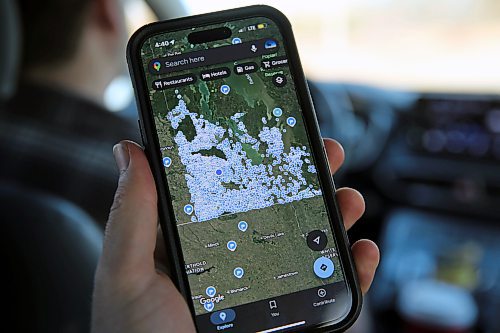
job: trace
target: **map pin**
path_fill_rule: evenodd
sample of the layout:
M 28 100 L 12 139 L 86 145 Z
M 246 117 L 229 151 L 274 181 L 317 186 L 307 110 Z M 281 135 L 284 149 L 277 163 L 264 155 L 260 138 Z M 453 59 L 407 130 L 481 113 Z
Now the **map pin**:
M 296 119 L 294 117 L 291 117 L 287 118 L 287 124 L 292 127 L 294 127 L 296 123 Z
M 237 243 L 234 241 L 229 241 L 227 244 L 227 248 L 231 251 L 235 251 L 237 246 Z
M 191 215 L 193 212 L 193 206 L 190 204 L 188 204 L 184 206 L 184 211 L 186 214 Z
M 204 305 L 205 310 L 210 311 L 212 311 L 214 308 L 214 303 L 212 302 L 206 302 Z
M 227 85 L 222 85 L 220 89 L 221 93 L 225 94 L 225 95 L 229 94 L 230 90 L 231 90 L 229 86 Z
M 240 221 L 238 224 L 238 229 L 243 232 L 245 232 L 246 231 L 248 227 L 248 223 L 244 221 Z
M 165 167 L 170 167 L 170 166 L 172 162 L 171 158 L 169 157 L 164 157 L 163 159 L 163 163 Z
M 210 286 L 206 288 L 206 292 L 207 296 L 212 297 L 216 294 L 216 290 L 215 287 L 211 286 Z
M 241 279 L 243 277 L 244 273 L 244 272 L 243 268 L 239 267 L 238 267 L 234 269 L 233 273 L 236 278 Z
M 226 317 L 226 313 L 225 312 L 221 312 L 219 315 L 220 319 L 223 321 L 225 321 Z

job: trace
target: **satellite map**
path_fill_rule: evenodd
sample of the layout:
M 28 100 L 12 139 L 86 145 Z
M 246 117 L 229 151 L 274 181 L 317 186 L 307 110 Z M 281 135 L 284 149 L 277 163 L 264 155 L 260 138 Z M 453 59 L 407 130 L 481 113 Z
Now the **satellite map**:
M 178 31 L 152 37 L 141 47 L 151 103 L 177 226 L 180 237 L 195 310 L 197 315 L 333 283 L 343 280 L 342 270 L 338 259 L 322 193 L 297 97 L 279 31 L 272 22 L 262 17 L 227 25 L 233 32 L 233 38 L 191 46 L 186 37 L 190 31 Z M 191 52 L 261 40 L 262 44 L 251 44 L 251 51 L 257 56 L 167 73 L 160 72 L 166 66 L 189 66 L 190 61 L 164 60 Z M 313 230 L 323 235 L 322 246 L 313 249 L 307 242 L 307 237 Z M 320 246 L 320 236 L 314 240 Z

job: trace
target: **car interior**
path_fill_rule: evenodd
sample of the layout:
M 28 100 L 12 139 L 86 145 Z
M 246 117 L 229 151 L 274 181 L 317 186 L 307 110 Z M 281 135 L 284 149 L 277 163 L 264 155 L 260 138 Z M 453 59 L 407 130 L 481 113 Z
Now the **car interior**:
M 496 92 L 425 91 L 347 82 L 340 80 L 309 80 L 309 86 L 323 137 L 336 138 L 345 148 L 346 162 L 335 176 L 336 185 L 356 188 L 365 196 L 366 212 L 362 219 L 349 233 L 350 241 L 368 237 L 379 244 L 382 258 L 372 287 L 366 298 L 365 308 L 371 324 L 362 332 L 500 332 L 500 203 L 500 78 L 496 77 Z M 3 231 L 1 240 L 4 263 L 2 282 L 4 289 L 5 318 L 21 332 L 89 332 L 90 310 L 94 271 L 100 255 L 103 232 L 86 212 L 72 202 L 35 189 L 24 188 L 3 181 L 0 185 Z M 15 90 L 21 40 L 15 1 L 0 0 L 0 106 Z M 181 2 L 149 0 L 146 5 L 157 20 L 190 14 L 189 10 Z M 136 107 L 133 100 L 119 112 L 125 118 L 137 123 Z
M 1 284 L 5 286 L 4 299 L 7 305 L 2 316 L 7 327 L 13 326 L 15 332 L 84 332 L 90 329 L 90 308 L 95 268 L 101 252 L 102 232 L 91 218 L 80 208 L 66 200 L 38 190 L 16 186 L 3 181 L 0 185 L 0 204 L 2 208 L 2 249 L 5 268 Z M 15 91 L 16 69 L 19 63 L 20 43 L 17 9 L 14 2 L 1 0 L 0 5 L 0 38 L 2 45 L 0 55 L 0 83 L 1 103 Z

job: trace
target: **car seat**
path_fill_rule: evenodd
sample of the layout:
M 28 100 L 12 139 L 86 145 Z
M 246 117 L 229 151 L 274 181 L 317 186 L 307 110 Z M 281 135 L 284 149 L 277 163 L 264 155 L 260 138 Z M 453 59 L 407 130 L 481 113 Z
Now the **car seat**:
M 101 252 L 102 232 L 86 213 L 71 203 L 50 195 L 6 183 L 0 185 L 0 213 L 1 233 L 0 246 L 3 259 L 2 276 L 2 287 L 4 291 L 2 297 L 4 319 L 2 324 L 5 331 L 14 332 L 66 332 L 71 333 L 88 332 L 90 327 L 90 319 L 91 299 L 95 269 Z

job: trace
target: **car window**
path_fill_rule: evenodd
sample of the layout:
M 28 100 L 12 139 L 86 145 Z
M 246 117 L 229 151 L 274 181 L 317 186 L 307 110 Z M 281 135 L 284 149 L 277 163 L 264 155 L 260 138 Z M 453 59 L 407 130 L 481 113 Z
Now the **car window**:
M 136 111 L 133 102 L 133 89 L 128 74 L 126 74 L 126 69 L 124 66 L 124 74 L 113 79 L 106 89 L 104 96 L 104 104 L 109 111 L 116 112 L 127 118 L 134 119 L 136 118 Z M 123 5 L 128 35 L 130 36 L 143 25 L 156 21 L 157 17 L 149 5 L 143 0 L 124 0 Z
M 373 84 L 384 86 L 432 91 L 449 90 L 471 92 L 500 92 L 500 67 L 497 62 L 500 57 L 500 2 L 496 0 L 329 0 L 306 1 L 268 0 L 264 2 L 275 7 L 285 13 L 292 22 L 306 73 L 310 78 L 320 80 L 338 80 Z M 203 0 L 184 0 L 191 15 L 245 5 L 262 3 L 262 1 L 228 0 L 209 1 Z
M 128 32 L 130 36 L 138 29 L 142 26 L 149 23 L 153 22 L 157 20 L 157 18 L 150 6 L 143 0 L 124 0 L 124 6 L 126 21 Z

